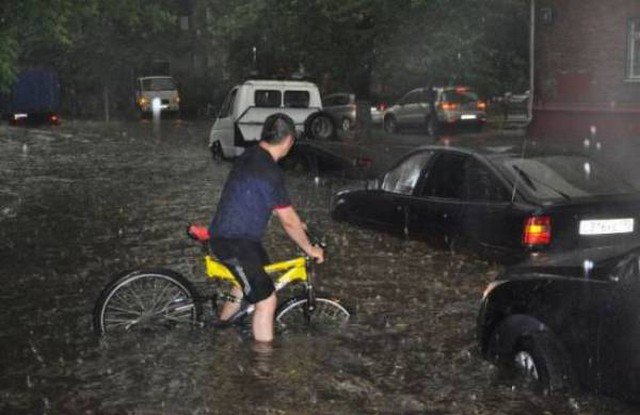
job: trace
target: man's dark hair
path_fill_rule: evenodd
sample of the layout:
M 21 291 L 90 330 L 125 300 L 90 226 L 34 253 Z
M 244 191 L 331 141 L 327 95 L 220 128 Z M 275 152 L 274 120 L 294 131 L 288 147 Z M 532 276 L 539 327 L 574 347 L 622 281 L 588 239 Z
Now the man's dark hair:
M 270 144 L 278 144 L 284 140 L 286 136 L 291 135 L 295 136 L 296 134 L 294 121 L 287 115 L 283 113 L 275 113 L 266 118 L 263 127 L 261 135 L 261 141 L 264 141 Z

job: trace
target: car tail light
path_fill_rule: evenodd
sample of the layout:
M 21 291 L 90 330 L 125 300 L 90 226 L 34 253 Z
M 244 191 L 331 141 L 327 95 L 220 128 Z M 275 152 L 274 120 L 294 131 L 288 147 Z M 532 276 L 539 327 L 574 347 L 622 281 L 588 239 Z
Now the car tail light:
M 478 101 L 477 104 L 477 109 L 480 110 L 485 110 L 486 108 L 486 103 L 481 101 Z
M 378 103 L 376 106 L 378 110 L 378 111 L 382 111 L 386 110 L 387 106 L 388 107 L 386 103 Z
M 441 103 L 441 109 L 447 111 L 454 110 L 457 108 L 457 104 L 450 102 L 445 102 Z
M 455 88 L 455 91 L 459 93 L 463 93 L 468 91 L 468 88 L 463 86 L 459 86 Z
M 59 116 L 55 114 L 51 114 L 53 115 L 50 115 L 50 122 L 55 125 L 59 124 L 60 120 Z
M 526 219 L 525 221 L 523 233 L 523 244 L 531 246 L 548 245 L 551 243 L 551 218 L 548 216 L 533 216 Z

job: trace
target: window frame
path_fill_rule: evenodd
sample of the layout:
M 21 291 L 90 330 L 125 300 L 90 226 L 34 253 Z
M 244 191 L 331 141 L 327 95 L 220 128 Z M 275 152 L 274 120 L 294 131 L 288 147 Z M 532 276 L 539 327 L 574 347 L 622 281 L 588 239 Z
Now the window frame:
M 284 108 L 300 108 L 305 109 L 310 107 L 311 99 L 311 95 L 308 90 L 300 89 L 288 89 L 284 91 L 281 97 L 281 103 Z M 292 94 L 306 94 L 306 103 L 304 106 L 298 105 L 290 105 L 290 101 L 289 103 L 286 97 Z
M 254 106 L 257 108 L 281 108 L 283 101 L 283 94 L 281 90 L 275 89 L 254 89 Z M 278 96 L 278 105 L 260 105 L 259 106 L 257 96 L 262 93 L 272 93 Z
M 636 56 L 636 53 L 640 55 L 640 17 L 628 18 L 627 31 L 627 42 L 626 65 L 626 80 L 632 82 L 640 82 L 640 56 Z
M 229 93 L 222 106 L 218 115 L 218 119 L 223 119 L 231 116 L 233 111 L 233 106 L 238 92 L 238 88 L 233 88 Z
M 455 151 L 442 151 L 433 155 L 437 158 L 433 158 L 428 170 L 424 176 L 424 179 L 417 194 L 420 198 L 435 198 L 450 201 L 465 201 L 464 181 L 465 179 L 465 167 L 471 155 Z M 462 181 L 459 186 L 457 197 L 453 197 L 436 194 L 431 194 L 425 193 L 430 189 L 433 182 L 435 169 L 444 159 L 449 157 L 454 158 L 454 157 L 462 159 L 461 160 L 460 170 L 451 170 L 461 174 Z
M 400 195 L 409 196 L 414 195 L 424 175 L 425 170 L 433 158 L 435 154 L 432 150 L 422 150 L 411 154 L 404 158 L 392 168 L 387 171 L 382 177 L 380 188 L 384 192 L 396 195 Z M 399 174 L 395 181 L 393 190 L 388 189 L 387 180 L 388 177 L 391 173 L 399 171 L 404 166 L 411 160 L 423 158 L 420 162 L 418 174 L 415 177 L 413 185 L 409 191 L 398 191 L 398 183 L 402 180 L 400 180 L 404 175 L 403 173 Z
M 508 189 L 504 185 L 496 174 L 484 163 L 475 157 L 471 156 L 465 161 L 464 168 L 464 177 L 462 195 L 464 200 L 470 203 L 491 204 L 500 204 L 511 202 Z M 481 171 L 489 181 L 488 184 L 490 198 L 472 198 L 470 191 L 470 183 L 478 185 L 478 182 L 474 183 L 470 179 L 476 179 L 480 176 L 469 174 L 477 169 L 476 173 Z

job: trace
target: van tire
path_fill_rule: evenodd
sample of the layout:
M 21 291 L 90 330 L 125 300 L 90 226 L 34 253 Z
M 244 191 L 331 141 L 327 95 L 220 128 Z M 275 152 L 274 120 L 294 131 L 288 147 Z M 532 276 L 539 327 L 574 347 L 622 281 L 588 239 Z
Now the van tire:
M 315 113 L 308 117 L 304 124 L 304 133 L 306 139 L 313 140 L 330 140 L 336 137 L 337 128 L 335 120 L 327 113 L 321 111 Z
M 215 161 L 226 161 L 230 160 L 230 158 L 225 156 L 223 151 L 222 148 L 220 141 L 216 141 L 210 146 L 210 150 L 212 155 L 212 159 Z

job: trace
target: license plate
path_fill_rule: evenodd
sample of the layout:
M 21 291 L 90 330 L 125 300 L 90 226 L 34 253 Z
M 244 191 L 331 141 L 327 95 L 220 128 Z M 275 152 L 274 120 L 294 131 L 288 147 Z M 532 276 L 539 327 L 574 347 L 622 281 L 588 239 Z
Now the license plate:
M 461 116 L 461 120 L 467 120 L 476 119 L 476 115 L 474 114 L 462 114 Z
M 613 234 L 632 233 L 634 230 L 634 218 L 625 218 L 623 219 L 614 219 L 592 220 L 584 220 L 580 221 L 579 230 L 579 235 L 604 235 Z

